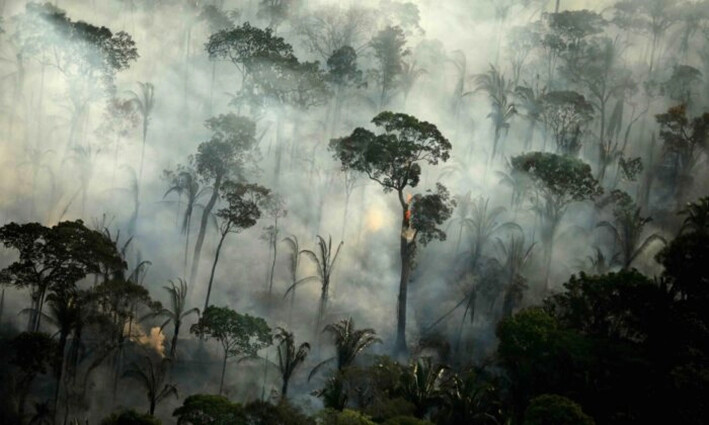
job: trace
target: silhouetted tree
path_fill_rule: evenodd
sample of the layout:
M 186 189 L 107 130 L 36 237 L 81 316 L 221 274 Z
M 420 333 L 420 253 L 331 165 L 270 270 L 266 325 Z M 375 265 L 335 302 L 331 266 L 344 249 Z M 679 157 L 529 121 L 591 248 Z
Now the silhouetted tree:
M 296 347 L 294 334 L 282 328 L 278 328 L 275 337 L 278 342 L 277 350 L 278 354 L 278 368 L 280 372 L 282 380 L 281 395 L 281 399 L 287 399 L 288 386 L 291 378 L 296 369 L 304 362 L 310 350 L 310 346 L 308 342 L 302 343 Z
M 227 359 L 235 356 L 251 357 L 256 356 L 257 352 L 271 344 L 271 331 L 264 319 L 246 314 L 240 314 L 226 307 L 209 306 L 204 311 L 199 321 L 191 327 L 191 332 L 197 336 L 215 339 L 220 343 L 224 353 L 219 391 L 220 395 L 223 390 Z
M 210 215 L 222 191 L 222 185 L 233 176 L 243 179 L 245 167 L 249 162 L 256 146 L 255 131 L 255 123 L 249 119 L 229 113 L 207 120 L 206 125 L 213 133 L 209 141 L 204 142 L 199 145 L 197 154 L 192 158 L 195 170 L 204 184 L 211 186 L 212 193 L 203 210 L 198 235 L 196 240 L 190 277 L 190 282 L 195 282 L 199 266 L 199 262 Z
M 436 165 L 449 159 L 451 147 L 450 143 L 433 124 L 419 120 L 410 115 L 382 112 L 371 121 L 378 127 L 383 128 L 384 133 L 377 135 L 363 128 L 356 128 L 350 136 L 330 141 L 330 149 L 345 170 L 350 169 L 364 173 L 372 180 L 380 184 L 385 192 L 396 191 L 402 209 L 400 241 L 401 271 L 397 313 L 397 329 L 396 350 L 401 353 L 407 350 L 405 337 L 406 321 L 407 291 L 417 239 L 424 245 L 434 239 L 445 240 L 446 234 L 437 227 L 450 218 L 452 211 L 449 195 L 444 186 L 437 184 L 437 192 L 431 192 L 406 199 L 405 191 L 407 187 L 414 187 L 418 185 L 421 172 L 421 163 Z
M 199 314 L 199 308 L 187 309 L 187 283 L 182 279 L 177 279 L 178 285 L 169 280 L 170 286 L 163 287 L 168 293 L 170 297 L 169 304 L 170 308 L 164 308 L 150 315 L 152 317 L 158 317 L 166 319 L 160 326 L 161 330 L 165 328 L 171 321 L 173 325 L 173 335 L 169 355 L 170 359 L 176 359 L 176 349 L 182 322 L 186 318 L 193 314 Z
M 264 187 L 254 184 L 235 183 L 229 181 L 222 183 L 222 197 L 226 204 L 224 208 L 220 209 L 216 214 L 219 220 L 220 239 L 216 249 L 214 262 L 213 262 L 209 279 L 204 309 L 205 311 L 209 306 L 209 301 L 217 263 L 222 246 L 227 235 L 231 233 L 236 234 L 255 225 L 257 221 L 261 216 L 262 210 L 270 195 L 270 191 Z
M 161 359 L 156 363 L 148 354 L 142 358 L 141 363 L 135 362 L 130 365 L 123 375 L 124 378 L 131 378 L 139 383 L 146 392 L 149 403 L 148 413 L 152 416 L 154 414 L 155 408 L 159 403 L 171 395 L 178 399 L 178 391 L 175 385 L 165 383 L 169 369 L 170 360 L 166 358 Z

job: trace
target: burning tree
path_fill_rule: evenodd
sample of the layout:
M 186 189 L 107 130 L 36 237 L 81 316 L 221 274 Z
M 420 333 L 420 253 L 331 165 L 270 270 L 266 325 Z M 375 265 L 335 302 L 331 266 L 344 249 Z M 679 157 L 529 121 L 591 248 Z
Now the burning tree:
M 413 188 L 418 185 L 421 173 L 421 163 L 436 165 L 449 159 L 451 144 L 440 132 L 435 125 L 406 114 L 385 111 L 377 115 L 371 122 L 384 131 L 378 135 L 364 128 L 356 128 L 350 136 L 331 140 L 330 148 L 335 158 L 341 162 L 344 171 L 353 170 L 366 174 L 369 178 L 382 186 L 385 193 L 396 191 L 402 210 L 400 240 L 401 274 L 398 299 L 396 353 L 406 352 L 406 341 L 405 337 L 407 296 L 408 284 L 415 254 L 417 241 L 425 245 L 434 239 L 445 240 L 447 234 L 438 227 L 452 215 L 452 204 L 449 193 L 443 185 L 437 184 L 436 191 L 408 197 L 404 194 L 407 187 Z

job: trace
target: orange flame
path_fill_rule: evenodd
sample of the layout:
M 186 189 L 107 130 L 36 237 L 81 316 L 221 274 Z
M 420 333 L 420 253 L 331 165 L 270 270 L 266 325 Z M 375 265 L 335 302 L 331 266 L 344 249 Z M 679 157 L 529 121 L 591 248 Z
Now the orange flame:
M 407 209 L 405 213 L 405 219 L 407 222 L 410 221 L 411 215 L 411 210 L 409 209 L 408 208 L 410 204 L 412 199 L 412 195 L 408 193 L 406 199 Z

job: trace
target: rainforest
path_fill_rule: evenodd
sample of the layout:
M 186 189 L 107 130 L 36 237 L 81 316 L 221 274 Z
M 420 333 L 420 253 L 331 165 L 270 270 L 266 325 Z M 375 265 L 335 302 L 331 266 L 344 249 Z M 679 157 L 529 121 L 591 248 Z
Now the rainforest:
M 0 0 L 0 425 L 625 425 L 709 423 L 709 0 Z

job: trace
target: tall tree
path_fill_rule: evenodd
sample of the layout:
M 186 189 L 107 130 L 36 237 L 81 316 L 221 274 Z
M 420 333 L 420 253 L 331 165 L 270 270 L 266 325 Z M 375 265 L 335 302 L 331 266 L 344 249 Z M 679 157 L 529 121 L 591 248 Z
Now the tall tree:
M 332 240 L 331 236 L 326 243 L 324 238 L 319 235 L 317 237 L 317 244 L 318 248 L 315 252 L 310 250 L 303 250 L 299 253 L 306 255 L 316 266 L 317 275 L 297 281 L 290 286 L 286 292 L 286 296 L 290 291 L 294 291 L 297 285 L 310 281 L 319 280 L 321 285 L 321 295 L 316 320 L 315 333 L 319 333 L 320 329 L 320 325 L 326 313 L 329 296 L 331 278 L 335 264 L 343 244 L 342 240 L 333 253 Z
M 620 250 L 612 257 L 625 269 L 629 269 L 632 263 L 644 252 L 648 249 L 653 242 L 660 242 L 666 245 L 666 241 L 661 235 L 654 233 L 648 236 L 643 239 L 644 231 L 647 224 L 653 220 L 649 217 L 645 217 L 641 215 L 641 209 L 635 203 L 629 195 L 623 192 L 615 191 L 613 194 L 619 197 L 613 210 L 614 222 L 602 221 L 597 224 L 597 227 L 606 229 L 610 231 L 614 240 L 614 244 L 618 246 Z
M 140 189 L 143 177 L 145 151 L 150 120 L 155 105 L 154 86 L 151 82 L 138 82 L 140 90 L 139 94 L 132 92 L 133 100 L 141 116 L 142 122 L 142 141 L 140 162 L 138 174 L 138 192 L 140 195 Z
M 178 282 L 177 286 L 174 281 L 169 281 L 170 285 L 162 287 L 169 293 L 169 308 L 164 308 L 150 315 L 152 317 L 160 317 L 166 320 L 161 324 L 160 329 L 164 329 L 169 323 L 173 323 L 173 335 L 169 355 L 170 359 L 176 359 L 177 345 L 180 331 L 183 320 L 191 315 L 195 314 L 199 315 L 199 308 L 187 309 L 187 283 L 182 279 L 177 279 Z
M 371 328 L 357 329 L 352 318 L 348 318 L 326 325 L 323 331 L 330 334 L 334 340 L 336 355 L 321 362 L 310 372 L 309 379 L 313 376 L 325 365 L 335 362 L 336 370 L 341 372 L 353 365 L 358 356 L 365 350 L 376 343 L 381 343 L 381 340 L 376 336 L 376 332 Z
M 593 107 L 581 94 L 571 91 L 552 91 L 544 95 L 542 99 L 542 109 L 543 119 L 548 133 L 552 136 L 556 146 L 557 153 L 563 155 L 577 156 L 581 148 L 585 126 L 592 120 Z
M 277 332 L 275 337 L 278 342 L 277 351 L 278 349 L 278 368 L 281 374 L 282 381 L 281 394 L 281 399 L 284 400 L 287 398 L 288 387 L 291 378 L 296 369 L 303 364 L 310 350 L 310 345 L 306 342 L 296 346 L 294 334 L 282 328 L 277 328 Z
M 141 363 L 133 362 L 122 376 L 125 378 L 131 378 L 139 383 L 145 391 L 149 404 L 148 414 L 152 416 L 157 405 L 171 395 L 178 399 L 178 391 L 176 385 L 165 383 L 169 369 L 170 360 L 164 357 L 157 362 L 148 355 L 141 359 Z
M 377 108 L 382 111 L 390 100 L 390 94 L 396 87 L 398 83 L 398 79 L 404 68 L 404 58 L 411 52 L 405 47 L 406 39 L 403 31 L 400 27 L 394 26 L 389 26 L 378 33 L 369 43 L 374 51 L 375 57 L 378 63 L 378 68 L 376 71 L 377 80 L 380 90 Z
M 271 257 L 271 262 L 268 274 L 268 291 L 269 297 L 272 293 L 276 262 L 278 251 L 277 249 L 280 232 L 279 225 L 279 219 L 286 217 L 287 211 L 285 208 L 285 202 L 281 196 L 277 194 L 272 194 L 266 201 L 264 207 L 264 211 L 269 219 L 273 220 L 273 224 L 265 227 L 262 237 L 268 244 Z
M 397 313 L 397 334 L 395 350 L 400 353 L 407 351 L 405 335 L 408 287 L 417 241 L 424 245 L 435 239 L 445 240 L 446 234 L 437 227 L 451 217 L 452 209 L 448 193 L 444 186 L 438 184 L 436 192 L 429 192 L 423 195 L 419 194 L 407 199 L 406 189 L 416 187 L 419 182 L 422 164 L 436 165 L 441 161 L 446 162 L 450 156 L 451 144 L 440 132 L 435 125 L 406 114 L 382 112 L 371 121 L 384 132 L 377 135 L 364 128 L 356 128 L 351 135 L 343 138 L 335 139 L 330 142 L 330 149 L 345 170 L 351 169 L 365 174 L 372 180 L 380 184 L 386 194 L 395 190 L 402 210 L 401 215 L 400 244 L 401 269 Z
M 271 331 L 264 319 L 246 314 L 240 314 L 226 307 L 209 306 L 204 312 L 199 321 L 191 327 L 191 332 L 198 336 L 216 339 L 221 345 L 224 353 L 223 358 L 219 394 L 223 392 L 226 365 L 228 358 L 237 356 L 250 357 L 256 356 L 258 351 L 271 344 Z
M 559 225 L 570 203 L 592 199 L 604 191 L 597 181 L 592 176 L 590 166 L 582 161 L 571 157 L 539 152 L 532 152 L 514 157 L 511 161 L 512 167 L 519 172 L 525 173 L 531 181 L 536 194 L 532 199 L 534 210 L 541 220 L 541 239 L 544 246 L 546 285 L 547 290 L 549 286 L 549 278 L 554 238 Z
M 221 193 L 222 198 L 226 204 L 224 208 L 220 209 L 216 214 L 220 222 L 219 225 L 220 236 L 210 274 L 205 302 L 204 311 L 209 307 L 209 301 L 217 263 L 219 258 L 220 252 L 227 235 L 232 233 L 236 234 L 255 225 L 257 221 L 261 216 L 262 210 L 270 195 L 270 191 L 264 187 L 254 184 L 236 183 L 229 181 L 222 184 Z
M 211 139 L 200 144 L 196 155 L 191 158 L 195 169 L 203 184 L 211 186 L 212 193 L 203 210 L 200 225 L 199 231 L 195 245 L 190 276 L 190 282 L 196 282 L 202 248 L 211 213 L 216 204 L 221 192 L 223 183 L 231 178 L 243 179 L 248 164 L 256 146 L 255 131 L 256 133 L 255 123 L 249 119 L 231 113 L 207 120 L 206 127 L 213 132 Z
M 81 220 L 61 222 L 50 228 L 34 223 L 21 224 L 12 223 L 4 225 L 0 230 L 0 241 L 7 247 L 18 251 L 19 259 L 0 271 L 0 282 L 20 288 L 29 288 L 32 303 L 28 331 L 39 331 L 41 315 L 48 290 L 63 290 L 73 288 L 77 282 L 90 274 L 98 274 L 106 269 L 121 273 L 127 266 L 118 253 L 115 244 L 99 232 L 86 228 Z
M 494 67 L 491 65 L 487 73 L 477 75 L 475 78 L 477 86 L 476 91 L 485 91 L 489 98 L 491 104 L 492 110 L 488 115 L 493 124 L 494 132 L 493 144 L 490 159 L 494 160 L 498 150 L 498 145 L 503 132 L 506 135 L 510 127 L 510 121 L 517 112 L 515 105 L 508 98 L 512 93 L 513 85 L 513 81 L 509 80 Z

